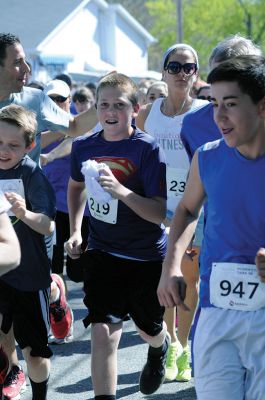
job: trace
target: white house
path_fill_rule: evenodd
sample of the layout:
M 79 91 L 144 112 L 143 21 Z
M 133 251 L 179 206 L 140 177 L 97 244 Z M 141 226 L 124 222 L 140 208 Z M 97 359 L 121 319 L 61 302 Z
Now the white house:
M 33 78 L 46 81 L 57 73 L 64 71 L 74 74 L 102 75 L 112 70 L 116 70 L 131 76 L 151 76 L 148 72 L 148 48 L 155 40 L 144 27 L 140 24 L 119 4 L 109 4 L 103 0 L 0 0 L 1 7 L 0 20 L 1 32 L 10 32 L 18 35 L 24 47 L 28 61 L 32 64 Z M 160 74 L 154 75 L 158 78 Z M 44 75 L 48 72 L 48 76 Z

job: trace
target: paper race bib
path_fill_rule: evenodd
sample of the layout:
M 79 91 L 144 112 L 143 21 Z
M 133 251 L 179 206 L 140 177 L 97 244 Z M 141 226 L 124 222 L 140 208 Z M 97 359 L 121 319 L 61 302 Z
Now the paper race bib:
M 4 192 L 14 192 L 18 194 L 22 197 L 25 198 L 25 195 L 23 181 L 20 179 L 8 179 L 4 180 L 0 180 L 0 190 L 2 190 Z M 14 216 L 14 212 L 13 214 L 9 209 L 8 214 L 10 216 Z
M 96 201 L 92 196 L 88 194 L 88 204 L 91 215 L 93 217 L 106 223 L 115 224 L 116 224 L 117 220 L 118 205 L 118 201 L 117 199 L 113 199 L 106 203 L 101 204 Z
M 186 183 L 188 171 L 185 169 L 179 169 L 175 168 L 167 167 L 166 177 L 167 181 L 167 197 L 170 198 L 174 198 L 178 196 L 182 196 L 185 190 Z
M 7 212 L 11 207 L 11 205 L 6 198 L 3 192 L 0 189 L 0 214 L 4 212 Z
M 257 272 L 256 266 L 253 264 L 227 263 L 212 263 L 212 270 L 210 278 L 210 301 L 214 306 L 226 309 L 230 309 L 244 311 L 253 311 L 265 307 L 265 284 L 261 282 Z

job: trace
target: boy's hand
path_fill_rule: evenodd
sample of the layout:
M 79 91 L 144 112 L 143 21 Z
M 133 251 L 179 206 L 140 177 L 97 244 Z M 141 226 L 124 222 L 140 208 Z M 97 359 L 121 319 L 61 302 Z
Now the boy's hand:
M 40 154 L 40 162 L 41 166 L 45 166 L 49 163 L 53 161 L 54 161 L 54 160 L 50 153 L 42 153 L 44 154 Z
M 81 247 L 82 241 L 82 239 L 81 234 L 73 234 L 65 244 L 65 250 L 70 258 L 74 259 L 78 259 L 82 253 L 83 252 Z
M 98 179 L 98 181 L 101 186 L 105 191 L 109 193 L 115 198 L 119 199 L 119 196 L 121 196 L 124 187 L 115 177 L 110 169 L 101 169 L 100 171 L 100 175 Z
M 18 194 L 14 192 L 6 192 L 5 195 L 8 201 L 10 202 L 12 206 L 11 210 L 17 218 L 22 219 L 24 218 L 27 210 L 26 208 L 26 204 L 25 199 Z
M 265 248 L 260 248 L 257 253 L 256 256 L 255 261 L 257 268 L 258 275 L 260 276 L 261 281 L 265 283 Z
M 189 309 L 184 302 L 186 286 L 183 277 L 174 275 L 170 276 L 167 276 L 162 272 L 161 278 L 158 286 L 157 293 L 160 305 L 169 308 L 176 306 L 182 307 L 181 308 L 186 311 L 189 311 Z

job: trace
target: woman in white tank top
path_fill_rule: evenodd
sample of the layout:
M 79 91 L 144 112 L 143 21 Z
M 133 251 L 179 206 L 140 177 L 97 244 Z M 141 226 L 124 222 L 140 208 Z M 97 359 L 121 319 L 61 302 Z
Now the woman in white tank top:
M 207 101 L 192 98 L 190 92 L 197 78 L 199 66 L 197 52 L 190 46 L 186 44 L 177 44 L 170 47 L 165 53 L 162 60 L 163 68 L 162 72 L 163 80 L 168 84 L 168 96 L 164 98 L 159 98 L 152 104 L 148 104 L 142 107 L 136 121 L 137 127 L 155 137 L 165 152 L 167 164 L 167 192 L 168 198 L 167 202 L 168 218 L 165 224 L 170 226 L 170 220 L 184 192 L 186 179 L 190 164 L 184 147 L 180 138 L 180 132 L 183 119 L 186 113 L 195 108 L 207 103 Z M 198 256 L 194 257 L 193 261 L 187 256 L 182 263 L 182 271 L 186 286 L 185 304 L 189 307 L 190 311 L 184 311 L 178 308 L 178 335 L 176 335 L 175 323 L 176 309 L 166 309 L 165 318 L 171 338 L 171 344 L 168 355 L 166 373 L 166 379 L 173 380 L 187 381 L 191 379 L 191 370 L 189 364 L 189 356 L 188 339 L 198 299 L 198 283 L 199 279 L 198 264 Z M 196 249 L 198 254 L 200 249 Z

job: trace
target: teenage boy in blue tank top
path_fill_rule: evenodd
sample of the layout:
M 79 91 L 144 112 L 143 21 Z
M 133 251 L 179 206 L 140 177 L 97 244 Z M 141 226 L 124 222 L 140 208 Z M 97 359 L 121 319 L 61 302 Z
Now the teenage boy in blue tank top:
M 161 306 L 169 307 L 180 305 L 185 308 L 185 304 L 181 302 L 176 283 L 181 284 L 180 262 L 194 230 L 202 205 L 207 197 L 208 212 L 200 257 L 200 300 L 201 312 L 194 340 L 195 384 L 198 400 L 248 399 L 263 400 L 265 391 L 265 337 L 264 333 L 265 319 L 265 286 L 264 282 L 265 246 L 265 193 L 264 186 L 265 164 L 265 61 L 263 57 L 246 55 L 222 63 L 209 74 L 208 81 L 212 86 L 212 100 L 214 108 L 214 118 L 222 135 L 222 139 L 205 144 L 194 155 L 185 193 L 175 213 L 169 238 L 168 248 L 158 289 L 158 295 Z
M 130 316 L 134 321 L 141 336 L 149 345 L 148 358 L 140 377 L 140 390 L 145 394 L 154 393 L 164 381 L 166 357 L 170 341 L 166 326 L 163 322 L 164 307 L 160 306 L 157 297 L 157 288 L 161 273 L 162 262 L 166 249 L 166 234 L 161 224 L 166 215 L 166 165 L 164 155 L 154 139 L 131 125 L 132 118 L 136 116 L 139 109 L 136 84 L 125 75 L 114 73 L 102 78 L 97 89 L 96 102 L 98 119 L 103 129 L 89 137 L 83 137 L 73 142 L 71 161 L 71 176 L 68 189 L 68 202 L 71 236 L 66 245 L 67 254 L 74 259 L 80 256 L 82 239 L 80 231 L 83 213 L 86 201 L 86 189 L 84 176 L 81 172 L 82 163 L 90 159 L 108 165 L 100 171 L 99 185 L 114 198 L 108 203 L 100 204 L 88 191 L 89 219 L 89 238 L 84 283 L 85 296 L 84 302 L 90 312 L 83 322 L 86 328 L 91 322 L 92 360 L 92 380 L 96 400 L 116 399 L 117 371 L 117 350 L 122 332 L 122 322 Z

